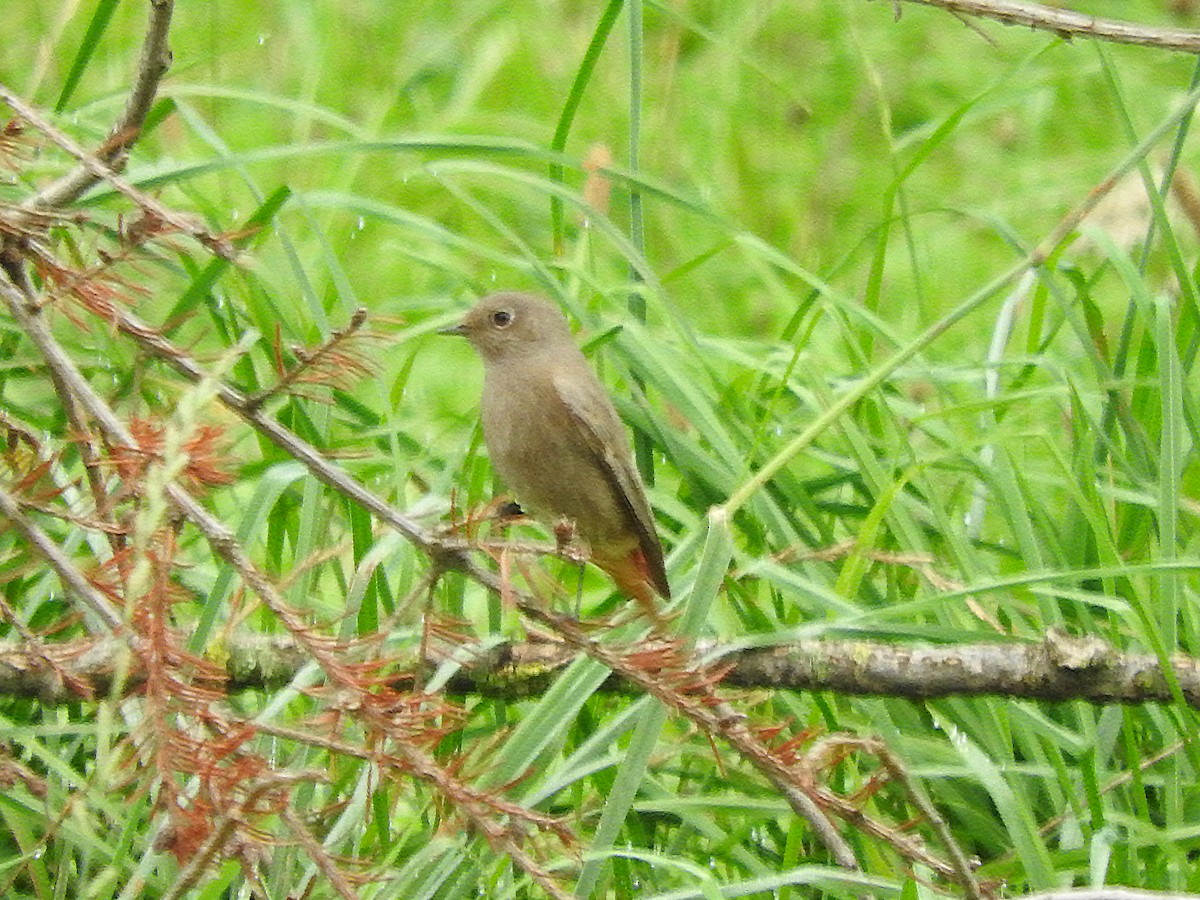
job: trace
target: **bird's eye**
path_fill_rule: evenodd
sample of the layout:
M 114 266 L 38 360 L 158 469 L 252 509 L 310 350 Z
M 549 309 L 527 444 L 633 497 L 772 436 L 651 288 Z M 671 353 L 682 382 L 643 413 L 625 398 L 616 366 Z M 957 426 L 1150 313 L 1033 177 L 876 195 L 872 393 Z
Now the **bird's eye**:
M 493 313 L 491 317 L 492 324 L 499 328 L 505 328 L 510 324 L 513 318 L 513 314 L 509 311 L 505 310 L 500 310 Z

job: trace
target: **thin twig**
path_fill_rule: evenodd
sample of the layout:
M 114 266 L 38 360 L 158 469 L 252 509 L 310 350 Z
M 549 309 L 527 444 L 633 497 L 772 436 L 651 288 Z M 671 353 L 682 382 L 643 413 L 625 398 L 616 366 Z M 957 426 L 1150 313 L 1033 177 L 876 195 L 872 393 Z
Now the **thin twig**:
M 473 569 L 464 554 L 392 507 L 322 455 L 320 451 L 268 416 L 244 393 L 222 382 L 215 384 L 215 395 L 222 404 L 291 457 L 302 464 L 322 483 L 347 497 L 392 527 L 420 549 L 436 557 L 445 557 L 442 561 L 447 568 Z M 127 311 L 117 309 L 112 324 L 122 333 L 134 340 L 144 352 L 163 361 L 190 382 L 197 383 L 209 377 L 202 366 L 162 334 Z
M 359 895 L 350 882 L 334 863 L 334 861 L 321 843 L 312 833 L 297 814 L 290 808 L 284 808 L 280 817 L 296 837 L 300 845 L 306 852 L 307 856 L 325 876 L 330 884 L 343 900 L 358 900 Z
M 211 232 L 193 217 L 180 214 L 134 186 L 115 172 L 111 167 L 83 148 L 76 141 L 56 127 L 40 112 L 4 85 L 0 83 L 0 99 L 34 127 L 41 131 L 54 143 L 81 163 L 80 169 L 89 173 L 96 181 L 103 180 L 138 206 L 180 233 L 189 235 L 214 255 L 230 260 L 236 259 L 236 247 L 225 237 Z M 41 210 L 26 205 L 22 207 L 40 216 Z
M 124 536 L 120 528 L 109 518 L 112 502 L 100 465 L 100 457 L 82 411 L 76 398 L 59 380 L 55 369 L 49 369 L 49 375 L 59 397 L 84 468 L 95 511 L 95 516 L 103 522 L 103 530 L 114 553 L 119 552 L 124 545 Z M 0 262 L 16 289 L 24 295 L 27 302 L 33 302 L 34 291 L 22 259 L 9 253 L 4 253 L 4 258 Z
M 590 638 L 576 621 L 552 612 L 527 595 L 517 595 L 517 604 L 525 615 L 548 626 L 570 644 L 693 722 L 706 734 L 724 740 L 765 777 L 787 800 L 797 814 L 809 823 L 817 837 L 838 864 L 846 869 L 857 870 L 859 866 L 853 851 L 817 804 L 804 791 L 795 773 L 756 738 L 742 716 L 726 714 L 724 704 L 710 706 L 683 695 L 669 686 L 661 679 L 628 661 L 622 654 Z
M 271 398 L 285 394 L 295 385 L 312 377 L 314 371 L 320 373 L 323 381 L 336 381 L 336 377 L 329 374 L 330 366 L 347 366 L 350 359 L 338 349 L 356 336 L 366 322 L 368 313 L 367 308 L 361 307 L 354 312 L 347 326 L 333 331 L 329 338 L 312 351 L 296 350 L 298 362 L 284 372 L 276 383 L 247 397 L 246 401 L 248 410 L 256 410 Z M 369 371 L 369 367 L 360 364 L 352 367 L 359 373 Z
M 323 779 L 323 773 L 312 771 L 291 773 L 272 773 L 247 786 L 245 795 L 229 813 L 221 818 L 219 825 L 210 832 L 206 840 L 187 861 L 177 874 L 174 882 L 163 896 L 163 900 L 178 900 L 190 891 L 205 871 L 222 852 L 248 814 L 254 809 L 261 797 L 271 791 L 290 785 Z
M 956 880 L 972 900 L 983 900 L 984 895 L 976 878 L 971 864 L 946 821 L 919 783 L 911 777 L 907 768 L 884 741 L 875 738 L 862 743 L 865 749 L 877 757 L 891 778 L 902 786 L 910 801 L 920 812 L 946 849 L 956 874 Z
M 123 616 L 83 575 L 72 561 L 50 537 L 22 512 L 19 501 L 0 485 L 0 516 L 7 520 L 24 538 L 52 567 L 67 591 L 83 602 L 99 619 L 106 628 L 115 633 L 121 634 L 125 633 Z
M 1035 3 L 1016 0 L 904 0 L 906 2 L 935 7 L 962 16 L 973 16 L 1050 32 L 1066 39 L 1081 37 L 1195 54 L 1200 52 L 1200 32 L 1182 29 L 1162 29 L 1117 20 L 1105 19 L 1069 10 L 1058 9 Z
M 1104 796 L 1129 783 L 1136 777 L 1184 750 L 1193 739 L 1190 733 L 1186 739 L 1174 743 L 1145 758 L 1138 760 L 1137 764 L 1115 776 L 1099 788 L 1098 794 Z M 1038 832 L 1043 837 L 1049 836 L 1065 823 L 1075 818 L 1074 812 L 1069 806 L 1066 810 L 1046 821 L 1039 827 Z M 991 862 L 1001 867 L 1016 856 L 1016 850 L 1011 850 Z
M 148 25 L 132 87 L 122 114 L 111 127 L 107 136 L 93 154 L 73 154 L 82 163 L 76 169 L 42 189 L 25 204 L 26 208 L 40 210 L 61 208 L 75 201 L 100 180 L 107 177 L 106 172 L 120 171 L 129 149 L 138 136 L 156 97 L 159 85 L 170 67 L 171 59 L 168 37 L 174 5 L 173 0 L 150 0 Z M 88 160 L 99 164 L 99 169 Z

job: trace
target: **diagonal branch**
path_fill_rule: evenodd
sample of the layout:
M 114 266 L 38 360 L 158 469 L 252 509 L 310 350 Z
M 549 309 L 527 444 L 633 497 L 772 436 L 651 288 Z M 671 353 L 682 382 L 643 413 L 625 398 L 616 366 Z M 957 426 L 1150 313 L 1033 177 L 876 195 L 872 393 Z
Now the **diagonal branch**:
M 72 392 L 61 382 L 55 369 L 50 368 L 49 375 L 62 404 L 64 413 L 71 427 L 84 469 L 95 510 L 95 517 L 106 525 L 106 536 L 114 552 L 119 551 L 124 544 L 124 536 L 110 516 L 111 508 L 111 499 L 105 487 L 99 454 L 88 429 L 80 406 Z M 22 257 L 13 247 L 4 247 L 0 241 L 0 265 L 12 280 L 14 287 L 28 298 L 32 298 L 34 294 Z
M 442 539 L 393 507 L 328 459 L 316 448 L 263 412 L 260 399 L 251 397 L 219 380 L 215 385 L 216 397 L 221 403 L 281 450 L 305 466 L 316 479 L 373 514 L 431 557 L 437 565 L 463 571 L 480 583 L 497 590 L 499 586 L 494 576 L 474 563 L 465 553 L 461 541 Z M 114 309 L 112 323 L 119 331 L 132 339 L 146 353 L 164 362 L 190 382 L 197 383 L 208 377 L 202 366 L 169 339 L 126 310 Z
M 314 382 L 333 386 L 337 386 L 342 378 L 369 372 L 371 367 L 344 348 L 359 335 L 369 313 L 365 307 L 359 307 L 353 314 L 348 324 L 342 328 L 333 330 L 329 338 L 311 351 L 301 347 L 293 348 L 298 362 L 285 369 L 281 359 L 279 365 L 281 370 L 277 382 L 259 391 L 247 398 L 247 408 L 253 410 L 263 405 L 271 398 L 289 394 L 297 385 L 307 382 Z M 275 347 L 279 354 L 278 340 Z
M 955 873 L 955 880 L 966 889 L 967 895 L 975 900 L 983 896 L 971 861 L 967 857 L 944 818 L 923 789 L 886 743 L 878 738 L 859 741 L 879 760 L 891 779 L 902 785 L 910 801 L 920 812 L 945 848 Z
M 795 813 L 809 823 L 817 837 L 841 867 L 852 870 L 860 868 L 853 850 L 814 800 L 807 794 L 795 772 L 755 736 L 745 717 L 735 712 L 724 703 L 709 704 L 710 695 L 700 699 L 687 695 L 645 669 L 634 664 L 621 653 L 594 640 L 585 633 L 578 622 L 549 610 L 536 600 L 525 595 L 517 595 L 517 605 L 526 616 L 551 628 L 565 641 L 688 719 L 707 735 L 722 739 L 771 783 L 789 803 Z
M 87 580 L 64 552 L 50 537 L 22 512 L 20 502 L 0 484 L 0 518 L 17 530 L 37 553 L 50 564 L 67 590 L 82 601 L 99 619 L 106 628 L 116 633 L 125 633 L 124 622 L 121 613 Z

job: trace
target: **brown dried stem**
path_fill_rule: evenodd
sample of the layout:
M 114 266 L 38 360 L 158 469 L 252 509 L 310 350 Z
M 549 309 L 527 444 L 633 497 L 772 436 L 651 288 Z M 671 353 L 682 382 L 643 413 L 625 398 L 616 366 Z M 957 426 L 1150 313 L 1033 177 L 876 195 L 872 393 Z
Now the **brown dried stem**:
M 909 801 L 920 813 L 938 837 L 949 856 L 948 863 L 927 852 L 918 840 L 869 818 L 848 801 L 819 786 L 813 787 L 818 801 L 848 820 L 857 823 L 865 832 L 876 834 L 899 848 L 911 859 L 920 861 L 944 877 L 959 884 L 971 900 L 983 900 L 985 895 L 974 873 L 974 868 L 954 837 L 948 825 L 921 787 L 909 774 L 904 764 L 883 741 L 877 738 L 860 738 L 848 735 L 830 735 L 810 750 L 806 757 L 810 759 L 827 754 L 831 748 L 841 747 L 864 751 L 876 757 L 891 780 L 902 787 Z
M 55 571 L 67 592 L 78 599 L 97 616 L 101 624 L 112 632 L 127 636 L 122 614 L 85 578 L 72 561 L 52 539 L 24 514 L 16 498 L 0 484 L 0 516 L 17 529 L 28 543 Z M 5 285 L 0 281 L 0 293 L 4 293 Z
M 336 383 L 348 373 L 360 374 L 370 370 L 360 359 L 342 349 L 348 342 L 358 335 L 367 318 L 368 311 L 360 306 L 353 314 L 349 323 L 343 328 L 334 330 L 330 337 L 314 350 L 308 351 L 299 348 L 295 350 L 298 360 L 297 364 L 284 371 L 277 383 L 246 398 L 247 408 L 252 411 L 256 410 L 272 397 L 287 393 L 298 383 L 316 380 L 323 384 Z
M 350 881 L 339 869 L 333 859 L 296 813 L 291 808 L 285 808 L 281 814 L 282 820 L 296 836 L 299 843 L 304 849 L 308 857 L 319 868 L 336 892 L 345 900 L 358 900 L 359 895 Z
M 321 452 L 267 415 L 247 395 L 219 380 L 215 385 L 217 400 L 283 451 L 306 467 L 312 475 L 327 486 L 350 499 L 379 518 L 432 558 L 435 564 L 464 571 L 480 582 L 498 588 L 498 582 L 466 556 L 460 548 L 462 542 L 442 540 L 393 507 L 323 456 Z M 129 311 L 115 309 L 112 324 L 122 333 L 133 340 L 147 354 L 164 362 L 190 382 L 197 383 L 208 378 L 208 374 L 200 364 L 158 331 L 142 322 Z
M 292 784 L 320 779 L 322 775 L 317 772 L 271 773 L 246 786 L 243 796 L 233 810 L 221 817 L 219 824 L 212 829 L 204 843 L 187 861 L 164 896 L 162 900 L 176 900 L 187 895 L 203 874 L 229 843 L 238 828 L 246 819 L 264 795 Z
M 60 383 L 58 373 L 50 368 L 49 374 L 63 405 L 64 413 L 75 437 L 74 442 L 78 448 L 95 508 L 95 516 L 105 523 L 104 531 L 114 552 L 118 552 L 124 545 L 124 538 L 120 530 L 109 518 L 111 501 L 100 464 L 100 455 L 95 446 L 90 430 L 86 425 L 85 417 L 77 401 L 66 385 Z M 18 256 L 0 252 L 0 264 L 9 274 L 14 286 L 31 302 L 34 294 L 22 261 Z

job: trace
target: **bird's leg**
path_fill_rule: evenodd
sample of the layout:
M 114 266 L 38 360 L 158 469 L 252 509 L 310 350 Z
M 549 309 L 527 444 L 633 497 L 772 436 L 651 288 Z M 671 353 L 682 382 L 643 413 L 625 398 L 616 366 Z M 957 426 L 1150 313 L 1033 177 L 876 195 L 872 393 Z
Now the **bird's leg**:
M 556 545 L 556 550 L 559 554 L 573 559 L 577 554 L 577 548 L 574 543 L 575 533 L 575 521 L 565 517 L 560 517 L 554 524 L 553 529 Z
M 578 576 L 575 600 L 574 617 L 577 621 L 581 618 L 584 572 L 587 555 L 575 541 L 575 521 L 562 516 L 555 523 L 553 529 L 556 545 L 556 551 L 560 556 L 573 562 L 577 565 Z

